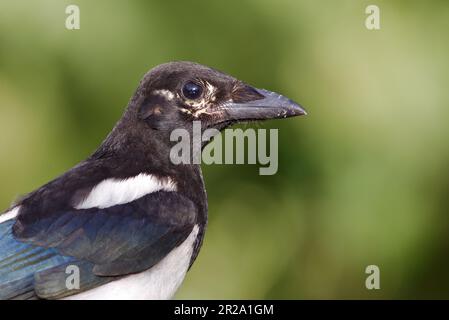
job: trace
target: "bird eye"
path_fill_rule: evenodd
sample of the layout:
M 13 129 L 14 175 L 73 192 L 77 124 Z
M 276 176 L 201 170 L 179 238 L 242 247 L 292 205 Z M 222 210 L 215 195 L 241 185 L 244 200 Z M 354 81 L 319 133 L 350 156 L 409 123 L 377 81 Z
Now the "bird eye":
M 192 100 L 197 99 L 202 95 L 203 90 L 201 86 L 193 82 L 187 82 L 183 87 L 182 89 L 183 95 L 187 98 Z

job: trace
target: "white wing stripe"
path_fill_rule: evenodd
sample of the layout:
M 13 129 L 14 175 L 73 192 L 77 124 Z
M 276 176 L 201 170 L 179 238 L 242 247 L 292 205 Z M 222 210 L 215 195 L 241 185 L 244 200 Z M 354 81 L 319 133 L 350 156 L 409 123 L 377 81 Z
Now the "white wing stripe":
M 18 207 L 16 207 L 9 211 L 5 213 L 0 215 L 0 223 L 2 223 L 15 218 L 18 214 L 20 210 L 20 206 Z
M 163 179 L 159 179 L 152 175 L 142 173 L 136 176 L 124 180 L 112 179 L 107 179 L 101 182 L 94 187 L 85 199 L 75 206 L 76 209 L 100 208 L 101 209 L 121 204 L 129 203 L 146 195 L 160 190 L 167 191 L 176 191 L 176 185 L 173 180 L 169 178 Z

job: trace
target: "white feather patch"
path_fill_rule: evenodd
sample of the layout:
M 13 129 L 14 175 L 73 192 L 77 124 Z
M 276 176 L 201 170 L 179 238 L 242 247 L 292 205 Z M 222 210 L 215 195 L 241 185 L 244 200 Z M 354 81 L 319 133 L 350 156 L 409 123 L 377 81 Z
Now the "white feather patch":
M 64 299 L 73 300 L 162 300 L 172 298 L 175 293 L 183 281 L 189 266 L 191 257 L 193 252 L 193 246 L 198 234 L 199 229 L 196 225 L 186 240 L 180 245 L 173 250 L 163 259 L 153 267 L 141 273 L 130 275 L 126 277 L 76 295 L 70 296 Z
M 100 209 L 131 202 L 144 196 L 151 193 L 162 190 L 165 191 L 176 191 L 176 184 L 170 178 L 164 179 L 159 179 L 152 175 L 142 173 L 136 176 L 124 180 L 112 179 L 107 179 L 101 182 L 94 187 L 85 199 L 75 206 L 76 209 L 100 208 Z
M 0 215 L 0 223 L 2 223 L 9 220 L 16 218 L 20 210 L 20 206 L 18 206 L 7 212 L 4 212 L 6 213 Z
M 170 101 L 174 99 L 174 95 L 171 91 L 164 89 L 160 89 L 162 90 L 156 90 L 151 93 L 157 95 L 164 97 L 168 100 Z

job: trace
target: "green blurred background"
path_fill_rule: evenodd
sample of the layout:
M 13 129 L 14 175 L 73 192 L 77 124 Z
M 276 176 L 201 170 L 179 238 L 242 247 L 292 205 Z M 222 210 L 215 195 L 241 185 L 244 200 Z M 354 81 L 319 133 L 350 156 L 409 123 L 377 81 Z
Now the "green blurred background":
M 217 165 L 203 166 L 209 198 L 209 225 L 202 250 L 176 298 L 297 299 L 334 298 L 449 298 L 449 92 L 449 4 L 445 1 L 268 1 L 264 0 L 240 1 L 33 1 L 1 0 L 0 5 L 0 207 L 4 209 L 19 195 L 33 190 L 86 157 L 98 146 L 120 116 L 142 75 L 153 66 L 172 60 L 191 60 L 217 68 L 251 84 L 283 93 L 306 107 L 309 116 L 255 125 L 264 128 L 279 128 L 279 172 L 273 176 L 258 176 L 258 166 Z M 379 5 L 381 12 L 381 30 L 371 32 L 365 28 L 365 7 L 370 4 Z M 68 4 L 78 4 L 81 11 L 81 30 L 71 31 L 65 29 L 65 9 Z M 381 290 L 365 289 L 365 267 L 372 264 L 379 265 L 381 273 Z

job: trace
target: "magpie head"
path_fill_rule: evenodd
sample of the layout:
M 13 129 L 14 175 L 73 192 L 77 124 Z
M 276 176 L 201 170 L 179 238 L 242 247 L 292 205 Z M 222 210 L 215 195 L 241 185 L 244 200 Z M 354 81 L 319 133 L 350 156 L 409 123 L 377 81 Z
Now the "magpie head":
M 257 89 L 235 78 L 206 66 L 190 62 L 172 62 L 157 66 L 145 75 L 139 87 L 139 97 L 136 102 L 135 107 L 138 120 L 144 122 L 152 129 L 160 131 L 171 131 L 177 128 L 191 129 L 193 121 L 201 121 L 202 130 L 213 128 L 220 130 L 235 123 L 247 121 L 292 117 L 306 114 L 303 108 L 291 100 L 276 93 L 261 89 Z

